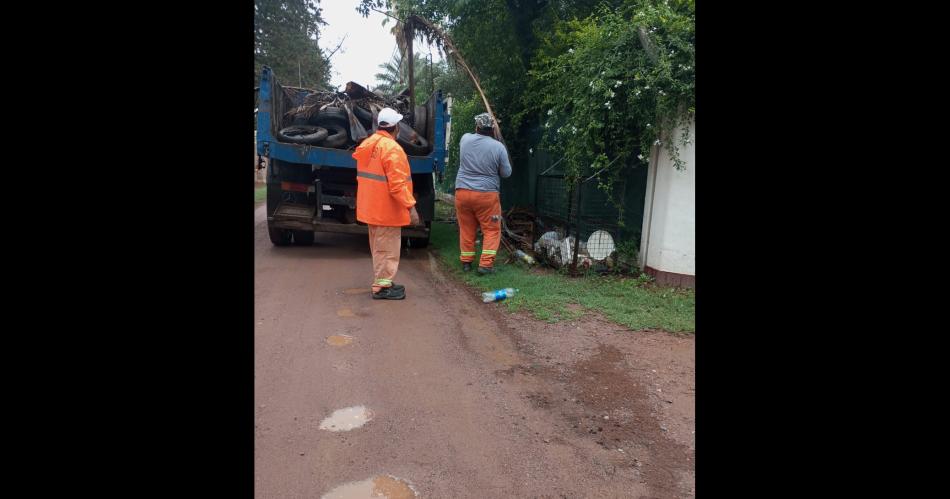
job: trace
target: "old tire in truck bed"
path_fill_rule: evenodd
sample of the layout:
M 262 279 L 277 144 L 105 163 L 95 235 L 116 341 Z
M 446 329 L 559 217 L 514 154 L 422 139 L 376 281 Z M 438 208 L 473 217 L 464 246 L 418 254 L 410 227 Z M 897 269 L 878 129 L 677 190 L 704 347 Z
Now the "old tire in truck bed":
M 373 116 L 372 112 L 355 105 L 354 104 L 353 109 L 354 114 L 368 132 L 372 131 L 374 123 Z
M 321 147 L 334 148 L 341 148 L 349 141 L 349 135 L 345 127 L 340 126 L 333 124 L 326 124 L 330 134 L 319 144 Z
M 313 115 L 309 120 L 309 124 L 316 126 L 326 127 L 329 125 L 337 125 L 348 129 L 349 121 L 348 114 L 344 109 L 337 107 L 328 107 Z
M 316 145 L 327 138 L 328 132 L 326 128 L 316 126 L 302 125 L 296 125 L 284 128 L 277 132 L 278 141 L 292 143 Z
M 418 156 L 425 156 L 430 150 L 428 141 L 414 130 L 409 124 L 404 121 L 398 122 L 399 130 L 399 134 L 396 139 L 397 143 L 403 148 L 407 155 Z

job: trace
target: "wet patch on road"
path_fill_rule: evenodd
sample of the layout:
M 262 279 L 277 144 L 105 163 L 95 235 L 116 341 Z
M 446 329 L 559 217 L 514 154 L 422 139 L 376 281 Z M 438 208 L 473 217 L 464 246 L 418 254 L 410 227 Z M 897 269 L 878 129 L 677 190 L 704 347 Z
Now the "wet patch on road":
M 339 347 L 345 346 L 351 344 L 354 338 L 353 336 L 345 335 L 333 335 L 326 338 L 326 341 L 329 345 Z
M 390 475 L 381 475 L 357 482 L 346 483 L 335 488 L 322 496 L 322 499 L 371 499 L 375 498 L 398 499 L 411 499 L 417 497 L 416 493 L 406 481 Z
M 321 422 L 319 429 L 336 432 L 341 431 L 349 431 L 361 427 L 373 419 L 373 412 L 362 405 L 340 409 L 335 411 Z

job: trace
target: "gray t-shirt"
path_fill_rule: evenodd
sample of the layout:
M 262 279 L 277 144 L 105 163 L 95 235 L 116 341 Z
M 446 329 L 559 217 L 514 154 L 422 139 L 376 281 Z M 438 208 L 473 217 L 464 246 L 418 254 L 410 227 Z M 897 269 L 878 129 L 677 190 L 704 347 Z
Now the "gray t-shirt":
M 465 133 L 460 140 L 460 154 L 459 167 L 455 187 L 483 192 L 500 191 L 500 178 L 508 178 L 512 172 L 505 147 L 501 142 L 491 137 L 474 133 Z

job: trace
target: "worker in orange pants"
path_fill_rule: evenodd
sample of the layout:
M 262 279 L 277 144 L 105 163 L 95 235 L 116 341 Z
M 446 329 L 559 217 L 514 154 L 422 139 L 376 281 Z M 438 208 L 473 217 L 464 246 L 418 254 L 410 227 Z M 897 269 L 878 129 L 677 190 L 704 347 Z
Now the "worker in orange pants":
M 512 172 L 505 146 L 494 138 L 494 121 L 488 113 L 483 113 L 475 117 L 476 124 L 475 133 L 466 133 L 460 140 L 459 169 L 456 179 L 455 204 L 459 230 L 460 259 L 465 271 L 470 271 L 475 258 L 475 241 L 476 231 L 480 227 L 483 235 L 482 250 L 478 268 L 479 274 L 488 274 L 494 272 L 493 265 L 500 241 L 501 231 L 500 179 L 509 177 Z
M 415 207 L 416 201 L 412 193 L 410 165 L 406 154 L 396 140 L 398 136 L 398 123 L 404 117 L 392 108 L 384 108 L 379 112 L 377 120 L 377 131 L 358 146 L 352 156 L 356 161 L 356 176 L 358 184 L 356 204 L 356 220 L 367 224 L 372 258 L 374 279 L 372 286 L 372 299 L 401 300 L 405 298 L 405 287 L 393 282 L 399 265 L 402 227 L 410 225 L 419 226 L 421 221 Z
M 476 256 L 475 247 L 476 231 L 480 227 L 483 235 L 481 256 L 479 262 L 479 270 L 482 274 L 491 271 L 500 242 L 501 228 L 501 210 L 499 192 L 482 192 L 465 189 L 456 189 L 455 197 L 456 211 L 460 235 L 460 259 L 464 266 L 468 263 L 468 271 Z

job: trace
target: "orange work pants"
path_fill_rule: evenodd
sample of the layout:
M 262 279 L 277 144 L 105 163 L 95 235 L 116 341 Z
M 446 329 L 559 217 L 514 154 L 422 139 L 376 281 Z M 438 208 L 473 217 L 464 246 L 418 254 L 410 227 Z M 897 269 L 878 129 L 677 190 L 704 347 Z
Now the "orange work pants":
M 475 244 L 476 230 L 480 227 L 483 235 L 481 256 L 479 266 L 488 268 L 492 267 L 500 243 L 501 227 L 501 214 L 500 197 L 498 192 L 483 192 L 464 189 L 456 189 L 455 196 L 456 213 L 459 227 L 460 258 L 463 263 L 473 262 L 475 255 Z
M 398 268 L 401 245 L 401 228 L 372 225 L 368 225 L 369 241 L 372 257 L 374 276 L 372 287 L 374 293 L 386 287 L 391 287 Z

